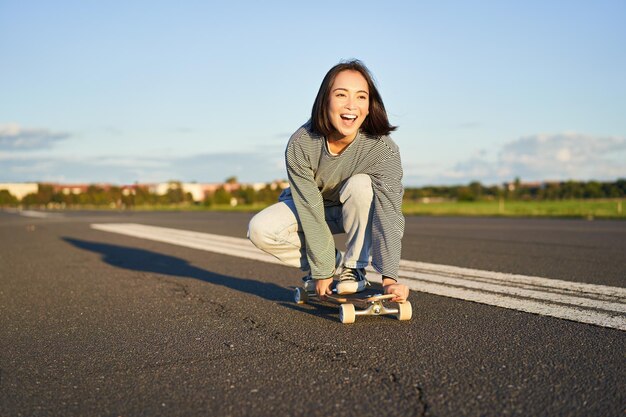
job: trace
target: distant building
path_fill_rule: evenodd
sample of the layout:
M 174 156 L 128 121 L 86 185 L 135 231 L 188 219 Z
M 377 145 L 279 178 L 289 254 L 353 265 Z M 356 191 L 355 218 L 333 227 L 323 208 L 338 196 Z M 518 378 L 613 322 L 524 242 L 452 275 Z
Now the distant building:
M 289 182 L 282 180 L 276 180 L 269 184 L 271 189 L 274 190 L 278 188 L 283 189 L 288 188 L 289 186 Z
M 206 194 L 206 187 L 204 184 L 194 183 L 182 183 L 182 189 L 184 193 L 190 193 L 194 201 L 204 201 Z
M 255 191 L 257 192 L 266 187 L 267 185 L 267 183 L 254 183 L 246 185 L 251 188 Z
M 60 192 L 65 195 L 76 194 L 86 193 L 90 185 L 88 184 L 50 184 L 53 188 L 54 192 Z M 102 187 L 106 189 L 108 187 Z
M 190 193 L 194 201 L 199 202 L 205 200 L 207 196 L 212 196 L 220 187 L 230 193 L 237 191 L 243 188 L 253 188 L 256 192 L 269 185 L 271 189 L 282 188 L 286 188 L 289 184 L 284 181 L 275 181 L 271 183 L 259 183 L 243 184 L 236 182 L 214 183 L 188 183 L 171 181 L 154 184 L 138 184 L 138 186 L 143 186 L 147 188 L 150 193 L 161 195 L 167 194 L 168 190 L 173 189 L 181 188 L 184 193 Z
M 154 194 L 161 195 L 165 195 L 169 190 L 181 188 L 184 193 L 190 193 L 194 201 L 203 201 L 208 195 L 212 195 L 215 191 L 221 187 L 230 192 L 238 190 L 241 186 L 240 184 L 236 183 L 184 183 L 173 181 L 146 185 L 149 191 Z
M 559 181 L 535 181 L 531 182 L 504 182 L 503 187 L 509 191 L 515 191 L 518 187 L 521 189 L 527 189 L 531 188 L 540 189 L 544 189 L 550 186 L 557 186 L 562 183 Z
M 38 192 L 38 183 L 0 183 L 0 190 L 7 190 L 10 194 L 14 196 L 20 200 L 24 197 L 29 194 L 36 193 Z

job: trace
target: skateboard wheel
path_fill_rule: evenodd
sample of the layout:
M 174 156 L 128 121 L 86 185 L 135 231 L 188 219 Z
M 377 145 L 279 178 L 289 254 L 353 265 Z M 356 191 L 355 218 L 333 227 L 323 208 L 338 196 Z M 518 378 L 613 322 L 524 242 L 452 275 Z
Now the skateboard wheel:
M 410 320 L 412 316 L 412 307 L 409 301 L 407 301 L 398 304 L 398 312 L 397 316 L 398 320 Z
M 299 287 L 295 289 L 294 294 L 294 301 L 298 304 L 304 304 L 306 303 L 308 299 L 308 295 L 306 291 L 302 288 Z
M 350 323 L 354 323 L 356 317 L 355 310 L 355 306 L 352 304 L 342 304 L 341 303 L 340 308 L 339 318 L 342 323 L 346 324 Z

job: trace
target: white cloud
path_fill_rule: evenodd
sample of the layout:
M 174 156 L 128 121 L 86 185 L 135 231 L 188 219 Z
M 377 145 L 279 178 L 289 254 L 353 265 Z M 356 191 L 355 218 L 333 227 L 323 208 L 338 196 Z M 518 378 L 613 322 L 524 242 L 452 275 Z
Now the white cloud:
M 570 132 L 550 135 L 542 134 L 523 137 L 507 144 L 500 150 L 498 158 L 498 168 L 525 179 L 533 180 L 552 179 L 614 179 L 619 176 L 626 176 L 626 137 L 601 137 Z
M 47 129 L 29 128 L 25 128 L 16 123 L 0 124 L 0 149 L 15 151 L 26 151 L 48 149 L 54 146 L 55 142 L 65 139 L 71 136 L 69 133 L 61 132 L 52 132 Z
M 448 168 L 422 175 L 414 171 L 409 178 L 410 185 L 465 183 L 475 180 L 488 184 L 494 184 L 512 180 L 517 177 L 529 181 L 552 180 L 612 180 L 626 176 L 626 137 L 603 137 L 570 132 L 565 133 L 528 135 L 507 143 L 491 152 L 480 151 L 468 158 L 457 162 Z

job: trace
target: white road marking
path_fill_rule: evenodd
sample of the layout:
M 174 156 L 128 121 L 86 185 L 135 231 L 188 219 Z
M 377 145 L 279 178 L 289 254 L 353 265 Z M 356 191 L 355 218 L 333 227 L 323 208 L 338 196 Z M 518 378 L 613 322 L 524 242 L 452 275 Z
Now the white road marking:
M 399 281 L 407 285 L 413 290 L 521 311 L 622 330 L 626 330 L 626 288 L 564 281 L 545 278 L 480 270 L 412 261 L 402 260 L 400 264 Z M 136 224 L 109 224 L 91 224 L 94 229 L 227 255 L 271 263 L 282 264 L 280 260 L 258 250 L 249 240 L 212 234 Z M 380 279 L 380 275 L 372 269 L 368 268 L 370 278 Z
M 30 210 L 18 208 L 0 208 L 0 212 L 1 211 L 8 213 L 20 215 L 24 217 L 39 218 L 57 218 L 64 217 L 63 213 L 56 212 L 40 211 Z
M 62 215 L 58 213 L 51 213 L 39 211 L 25 210 L 19 210 L 18 213 L 22 216 L 26 217 L 39 218 L 44 218 L 59 217 Z

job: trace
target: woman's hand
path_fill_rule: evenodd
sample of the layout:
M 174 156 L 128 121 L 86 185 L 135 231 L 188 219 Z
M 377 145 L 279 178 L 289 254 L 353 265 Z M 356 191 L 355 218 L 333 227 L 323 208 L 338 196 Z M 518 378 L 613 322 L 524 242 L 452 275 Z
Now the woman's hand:
M 333 281 L 333 277 L 331 277 L 327 279 L 316 280 L 315 285 L 316 283 L 316 293 L 318 297 L 322 300 L 324 300 L 327 295 L 332 295 L 332 288 L 331 288 Z
M 399 284 L 394 280 L 390 278 L 383 278 L 383 284 L 384 294 L 392 294 L 396 296 L 390 300 L 399 303 L 406 301 L 409 295 L 409 287 L 403 284 Z

